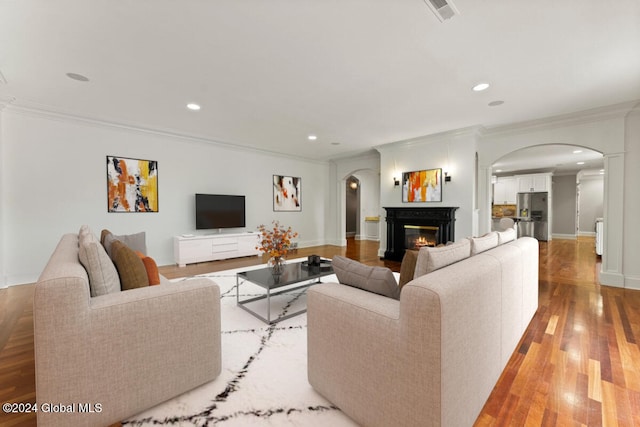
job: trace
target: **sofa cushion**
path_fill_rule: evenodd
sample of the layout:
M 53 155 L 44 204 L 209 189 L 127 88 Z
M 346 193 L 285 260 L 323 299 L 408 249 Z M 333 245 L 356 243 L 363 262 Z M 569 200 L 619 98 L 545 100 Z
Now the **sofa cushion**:
M 153 258 L 146 256 L 137 250 L 136 253 L 141 260 L 142 260 L 147 273 L 148 281 L 149 286 L 158 285 L 161 283 L 160 277 L 158 269 L 157 264 Z
M 498 244 L 501 245 L 505 243 L 507 243 L 511 241 L 516 240 L 517 234 L 516 230 L 513 228 L 511 228 L 504 231 L 499 231 L 497 232 L 498 236 Z
M 480 237 L 474 237 L 470 238 L 471 244 L 471 254 L 472 256 L 488 250 L 498 246 L 498 233 L 494 231 L 495 232 L 490 232 Z
M 118 273 L 115 266 L 103 247 L 98 241 L 96 237 L 89 231 L 83 230 L 78 236 L 78 257 L 80 262 L 84 267 L 89 277 L 90 293 L 92 297 L 118 292 L 122 289 Z
M 413 280 L 418 256 L 418 251 L 414 250 L 406 250 L 402 260 L 400 271 L 400 275 L 398 283 L 399 288 L 402 289 L 403 286 L 410 281 Z
M 424 247 L 419 250 L 414 274 L 414 278 L 416 278 L 467 258 L 471 255 L 471 243 L 469 239 L 464 239 L 458 242 L 438 247 Z
M 114 240 L 111 246 L 112 258 L 120 278 L 121 287 L 122 291 L 136 288 L 148 286 L 149 284 L 147 273 L 143 262 L 136 253 L 122 242 L 118 240 Z
M 141 232 L 128 235 L 115 235 L 107 230 L 103 230 L 101 234 L 101 241 L 110 257 L 113 257 L 111 245 L 112 246 L 113 241 L 118 240 L 122 242 L 134 251 L 138 251 L 147 256 L 146 239 L 146 232 Z
M 347 258 L 340 256 L 334 256 L 332 260 L 332 266 L 340 283 L 399 300 L 400 291 L 392 272 L 389 268 L 383 267 L 368 266 Z

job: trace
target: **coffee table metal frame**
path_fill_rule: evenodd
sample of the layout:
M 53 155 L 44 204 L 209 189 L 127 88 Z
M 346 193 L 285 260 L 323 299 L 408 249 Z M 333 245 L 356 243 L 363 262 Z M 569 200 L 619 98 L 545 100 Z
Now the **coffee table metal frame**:
M 264 268 L 236 273 L 236 298 L 238 306 L 259 319 L 268 324 L 273 324 L 303 313 L 307 311 L 306 308 L 286 315 L 273 320 L 271 320 L 271 297 L 279 295 L 286 292 L 291 292 L 300 289 L 307 288 L 313 285 L 321 282 L 321 278 L 335 273 L 330 266 L 327 269 L 327 260 L 323 260 L 324 267 L 306 267 L 303 262 L 285 264 L 283 273 L 277 281 L 273 276 L 269 268 Z M 267 294 L 243 300 L 240 300 L 240 285 L 246 281 L 256 285 L 266 290 Z M 246 304 L 265 299 L 267 302 L 267 318 L 248 307 Z M 273 292 L 274 289 L 282 288 L 283 286 L 288 288 L 279 291 Z M 298 286 L 292 287 L 287 287 L 293 285 L 302 283 L 309 282 Z

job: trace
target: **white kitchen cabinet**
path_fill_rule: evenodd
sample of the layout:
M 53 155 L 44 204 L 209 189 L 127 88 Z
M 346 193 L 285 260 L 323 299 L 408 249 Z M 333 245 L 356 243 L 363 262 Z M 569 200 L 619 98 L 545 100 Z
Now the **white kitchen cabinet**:
M 520 175 L 516 176 L 518 192 L 549 192 L 551 189 L 551 174 L 531 174 L 529 175 Z
M 516 204 L 517 186 L 517 180 L 513 177 L 499 177 L 494 184 L 494 199 L 493 197 L 494 204 L 500 205 L 505 204 Z

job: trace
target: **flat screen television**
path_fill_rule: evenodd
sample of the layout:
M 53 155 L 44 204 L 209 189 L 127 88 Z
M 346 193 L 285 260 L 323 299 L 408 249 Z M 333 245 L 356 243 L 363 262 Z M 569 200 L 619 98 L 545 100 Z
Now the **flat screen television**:
M 245 227 L 245 196 L 230 195 L 196 194 L 195 197 L 196 222 L 196 229 L 207 229 L 234 228 Z

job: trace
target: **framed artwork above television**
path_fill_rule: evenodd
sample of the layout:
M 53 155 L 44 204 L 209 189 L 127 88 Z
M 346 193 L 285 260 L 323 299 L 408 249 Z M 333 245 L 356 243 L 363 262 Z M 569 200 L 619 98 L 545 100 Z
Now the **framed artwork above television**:
M 442 202 L 442 169 L 435 169 L 407 172 L 402 173 L 402 202 Z
M 301 178 L 281 175 L 273 175 L 273 211 L 286 211 L 301 212 Z

